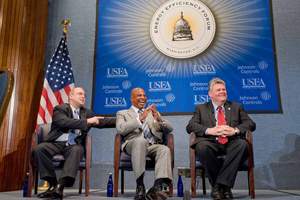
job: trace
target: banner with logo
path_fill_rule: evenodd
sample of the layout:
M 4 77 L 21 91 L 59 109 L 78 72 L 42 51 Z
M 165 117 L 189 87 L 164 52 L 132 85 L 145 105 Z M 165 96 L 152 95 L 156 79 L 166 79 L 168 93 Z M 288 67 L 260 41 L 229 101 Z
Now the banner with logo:
M 126 109 L 131 105 L 130 98 L 130 92 L 133 87 L 143 87 L 148 97 L 148 104 L 156 104 L 161 113 L 170 114 L 183 114 L 192 113 L 197 105 L 209 101 L 208 92 L 208 81 L 214 77 L 219 77 L 226 81 L 229 100 L 241 102 L 247 111 L 253 113 L 272 113 L 281 112 L 281 107 L 276 63 L 270 0 L 255 1 L 243 0 L 159 0 L 155 1 L 143 0 L 128 0 L 118 1 L 102 0 L 98 2 L 96 58 L 93 100 L 93 108 L 96 113 L 107 114 L 115 114 L 118 110 Z

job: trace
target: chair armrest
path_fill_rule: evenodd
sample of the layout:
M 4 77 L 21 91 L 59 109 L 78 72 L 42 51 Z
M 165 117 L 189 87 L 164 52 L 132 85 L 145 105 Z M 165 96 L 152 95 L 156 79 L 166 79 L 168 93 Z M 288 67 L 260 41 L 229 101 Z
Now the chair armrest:
M 171 133 L 170 132 L 167 136 L 167 146 L 169 147 L 171 154 L 172 168 L 174 167 L 174 135 Z

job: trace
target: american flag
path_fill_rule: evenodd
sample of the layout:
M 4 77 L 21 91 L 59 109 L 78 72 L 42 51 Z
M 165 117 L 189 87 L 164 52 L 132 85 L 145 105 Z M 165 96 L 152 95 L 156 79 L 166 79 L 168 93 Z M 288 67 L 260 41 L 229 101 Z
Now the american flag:
M 39 111 L 37 121 L 38 125 L 42 124 L 51 123 L 52 119 L 53 109 L 56 105 L 68 102 L 68 96 L 71 90 L 74 86 L 74 78 L 72 70 L 71 62 L 67 46 L 67 40 L 66 35 L 64 32 L 62 37 L 56 50 L 50 61 L 50 63 L 47 67 L 46 74 L 44 81 L 42 95 L 41 97 Z

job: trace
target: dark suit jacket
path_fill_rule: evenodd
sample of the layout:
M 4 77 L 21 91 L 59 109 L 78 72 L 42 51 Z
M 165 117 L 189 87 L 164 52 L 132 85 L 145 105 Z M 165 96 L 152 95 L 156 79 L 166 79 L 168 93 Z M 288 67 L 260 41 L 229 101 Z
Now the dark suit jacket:
M 55 107 L 53 113 L 51 129 L 46 139 L 47 142 L 51 142 L 55 141 L 58 137 L 65 133 L 67 133 L 75 129 L 80 129 L 81 131 L 81 136 L 77 137 L 76 140 L 77 143 L 83 143 L 84 140 L 88 131 L 89 131 L 91 127 L 102 128 L 111 128 L 115 127 L 115 118 L 105 118 L 101 120 L 99 125 L 93 126 L 87 124 L 87 120 L 85 119 L 95 116 L 95 114 L 90 110 L 86 108 L 81 108 L 80 111 L 80 119 L 74 119 L 72 110 L 70 106 L 70 104 L 64 103 L 66 104 L 59 105 Z
M 216 126 L 216 121 L 215 117 L 214 108 L 212 102 L 207 103 L 203 104 L 197 106 L 192 118 L 187 125 L 186 129 L 188 133 L 194 132 L 197 136 L 196 141 L 192 146 L 193 146 L 197 143 L 202 140 L 215 140 L 215 136 L 209 136 L 205 134 L 206 129 Z M 244 110 L 240 104 L 233 102 L 227 101 L 224 105 L 227 124 L 228 125 L 234 128 L 238 128 L 240 130 L 240 134 L 237 136 L 231 136 L 234 137 L 240 137 L 244 138 L 247 131 L 255 131 L 256 125 Z

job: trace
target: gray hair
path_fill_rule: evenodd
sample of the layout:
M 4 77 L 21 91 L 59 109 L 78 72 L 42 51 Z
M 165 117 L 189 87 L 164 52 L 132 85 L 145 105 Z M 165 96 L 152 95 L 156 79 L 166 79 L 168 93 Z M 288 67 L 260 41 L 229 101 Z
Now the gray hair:
M 221 79 L 216 77 L 216 78 L 211 79 L 209 82 L 209 91 L 211 91 L 214 85 L 217 84 L 223 84 L 225 87 L 226 85 L 225 81 Z

